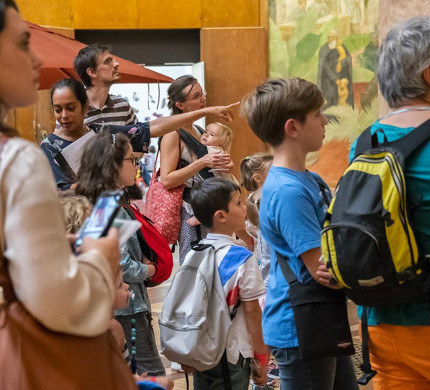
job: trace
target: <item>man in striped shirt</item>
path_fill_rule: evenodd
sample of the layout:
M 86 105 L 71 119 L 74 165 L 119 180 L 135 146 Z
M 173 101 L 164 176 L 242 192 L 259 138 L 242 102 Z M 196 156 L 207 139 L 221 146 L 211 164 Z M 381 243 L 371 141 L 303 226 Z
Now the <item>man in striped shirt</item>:
M 89 100 L 89 105 L 84 123 L 87 125 L 93 124 L 110 125 L 118 125 L 122 126 L 137 123 L 137 118 L 133 110 L 127 101 L 121 97 L 109 94 L 110 87 L 115 83 L 119 81 L 121 77 L 118 71 L 119 64 L 112 55 L 110 47 L 99 43 L 95 43 L 87 46 L 80 50 L 74 62 L 74 68 L 77 73 L 86 87 Z

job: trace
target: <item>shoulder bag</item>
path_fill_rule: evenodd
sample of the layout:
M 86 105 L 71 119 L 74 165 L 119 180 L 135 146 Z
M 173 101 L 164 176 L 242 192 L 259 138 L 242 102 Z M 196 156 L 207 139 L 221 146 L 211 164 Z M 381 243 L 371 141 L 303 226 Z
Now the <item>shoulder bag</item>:
M 167 190 L 158 179 L 160 175 L 160 170 L 154 169 L 152 175 L 148 191 L 146 197 L 146 201 L 145 216 L 150 219 L 161 234 L 170 244 L 175 244 L 179 236 L 181 225 L 181 211 L 184 189 L 183 185 Z M 181 151 L 179 134 L 178 132 L 179 152 L 179 156 L 177 170 L 181 168 Z M 158 149 L 154 165 L 155 166 L 158 159 L 159 151 Z

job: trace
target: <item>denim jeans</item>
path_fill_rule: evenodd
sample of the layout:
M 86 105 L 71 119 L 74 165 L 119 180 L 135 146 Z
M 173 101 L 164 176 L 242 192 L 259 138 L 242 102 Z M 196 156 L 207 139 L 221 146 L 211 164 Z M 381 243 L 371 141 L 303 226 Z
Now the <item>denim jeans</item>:
M 225 390 L 223 376 L 221 361 L 213 368 L 209 370 L 201 372 L 197 371 L 193 374 L 193 382 L 194 390 Z M 250 374 L 250 359 L 244 359 L 241 354 L 238 361 L 236 364 L 228 363 L 231 384 L 232 390 L 246 390 L 249 388 Z
M 352 362 L 350 357 L 330 357 L 307 362 L 302 362 L 299 357 L 298 348 L 283 348 L 269 347 L 278 364 L 281 382 L 281 390 L 358 390 L 358 386 Z

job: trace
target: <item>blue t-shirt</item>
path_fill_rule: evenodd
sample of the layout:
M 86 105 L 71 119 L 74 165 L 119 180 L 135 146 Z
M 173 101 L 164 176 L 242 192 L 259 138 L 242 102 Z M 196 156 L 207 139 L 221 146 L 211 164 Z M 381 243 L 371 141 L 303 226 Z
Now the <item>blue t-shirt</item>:
M 320 247 L 320 234 L 324 219 L 326 207 L 321 191 L 315 178 L 320 176 L 310 172 L 299 172 L 280 167 L 272 166 L 264 183 L 260 208 L 260 227 L 264 238 L 271 247 L 271 261 L 269 282 L 267 288 L 266 306 L 263 315 L 263 334 L 265 343 L 273 347 L 284 348 L 297 347 L 298 343 L 293 314 L 288 295 L 289 286 L 284 277 L 277 261 L 275 251 L 289 258 L 289 264 L 301 283 L 308 283 L 313 279 L 299 255 L 309 250 Z M 330 200 L 330 194 L 327 187 L 326 192 Z
M 419 208 L 414 213 L 411 222 L 414 227 L 414 231 L 418 243 L 425 253 L 430 253 L 430 142 L 427 142 L 413 153 L 407 160 L 404 171 L 406 183 L 408 198 L 415 199 L 421 199 Z M 421 303 L 419 304 L 405 304 L 392 308 L 376 307 L 378 308 L 368 308 L 368 325 L 375 326 L 380 323 L 407 326 L 430 325 L 430 303 Z M 382 129 L 389 143 L 400 139 L 415 129 L 413 127 L 403 128 L 385 124 L 375 121 L 371 128 L 371 134 L 375 133 L 377 129 Z M 356 139 L 352 145 L 349 157 L 350 161 L 354 157 L 356 145 Z M 378 138 L 381 143 L 383 140 L 383 135 L 379 133 Z M 357 311 L 361 318 L 362 309 L 360 306 Z

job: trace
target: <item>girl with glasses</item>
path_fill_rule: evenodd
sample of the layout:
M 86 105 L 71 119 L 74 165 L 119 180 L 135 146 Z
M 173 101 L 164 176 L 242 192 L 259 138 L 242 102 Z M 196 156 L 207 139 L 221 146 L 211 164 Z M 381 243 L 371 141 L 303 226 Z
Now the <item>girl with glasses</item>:
M 130 285 L 130 290 L 134 291 L 135 295 L 134 302 L 127 307 L 116 311 L 114 316 L 122 325 L 126 338 L 128 347 L 135 343 L 136 349 L 137 372 L 139 375 L 146 372 L 151 376 L 158 376 L 165 375 L 165 371 L 157 350 L 151 323 L 151 307 L 145 283 L 156 273 L 156 265 L 144 257 L 136 234 L 134 234 L 121 249 L 121 264 L 124 282 Z M 82 153 L 80 166 L 77 176 L 76 194 L 85 196 L 94 204 L 103 191 L 122 189 L 134 185 L 138 161 L 135 156 L 128 138 L 122 134 L 111 134 L 106 131 L 96 135 L 86 144 Z M 129 220 L 132 219 L 122 207 L 116 217 Z M 134 321 L 136 330 L 135 341 L 132 340 L 132 325 Z M 125 198 L 122 204 L 126 205 Z

